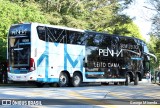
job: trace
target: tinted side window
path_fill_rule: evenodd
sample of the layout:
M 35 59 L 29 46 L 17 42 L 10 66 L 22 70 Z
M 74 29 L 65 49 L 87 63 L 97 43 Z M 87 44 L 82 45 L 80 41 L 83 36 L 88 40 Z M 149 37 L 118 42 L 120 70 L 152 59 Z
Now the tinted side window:
M 46 30 L 44 26 L 38 26 L 37 29 L 38 36 L 40 40 L 46 41 Z
M 119 37 L 118 36 L 114 36 L 112 37 L 111 48 L 116 50 L 119 49 Z
M 75 31 L 68 30 L 56 28 L 49 27 L 39 26 L 37 27 L 37 31 L 39 39 L 47 42 L 55 42 L 59 43 L 74 44 L 83 45 L 85 44 L 85 40 L 84 33 Z
M 75 31 L 69 31 L 69 30 L 66 32 L 67 34 L 66 33 L 67 37 L 67 43 L 70 44 L 84 45 L 85 43 L 85 37 L 84 33 Z
M 47 41 L 50 42 L 64 43 L 66 43 L 66 41 L 67 31 L 63 29 L 54 28 L 48 27 L 46 28 L 47 32 Z
M 103 48 L 101 47 L 105 48 L 103 47 L 109 47 L 110 48 L 111 47 L 111 43 L 112 37 L 109 35 L 101 33 L 97 33 L 93 32 L 92 34 L 92 32 L 88 32 L 88 34 L 87 32 L 85 36 L 86 40 L 86 45 L 89 46 L 95 46 Z
M 100 37 L 101 39 L 101 41 L 99 45 L 101 47 L 106 47 L 111 48 L 112 46 L 112 36 L 105 34 L 104 34 Z

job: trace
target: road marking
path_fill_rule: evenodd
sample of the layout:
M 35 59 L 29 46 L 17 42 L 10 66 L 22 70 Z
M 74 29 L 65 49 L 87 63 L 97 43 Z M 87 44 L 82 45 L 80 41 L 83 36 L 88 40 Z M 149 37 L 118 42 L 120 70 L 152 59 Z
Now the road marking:
M 96 101 L 91 98 L 85 97 L 76 92 L 71 91 L 70 90 L 69 95 L 76 97 L 76 99 L 82 99 L 82 101 L 86 103 L 87 105 L 87 103 L 93 105 L 104 107 L 106 108 L 106 106 L 110 108 L 118 108 L 114 105 L 103 105 L 105 103 L 102 101 Z M 102 105 L 100 105 L 101 103 Z
M 116 94 L 120 92 L 115 93 L 117 92 L 110 92 L 109 95 L 117 97 L 115 98 L 118 99 L 126 99 L 126 96 L 118 95 L 119 94 Z

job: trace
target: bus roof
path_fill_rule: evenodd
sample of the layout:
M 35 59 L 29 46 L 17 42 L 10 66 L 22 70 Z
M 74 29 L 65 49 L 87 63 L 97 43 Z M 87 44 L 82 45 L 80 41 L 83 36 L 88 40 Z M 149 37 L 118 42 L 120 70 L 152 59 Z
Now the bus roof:
M 22 24 L 33 24 L 37 26 L 44 26 L 56 28 L 68 30 L 80 32 L 86 32 L 91 33 L 104 34 L 112 36 L 116 36 L 129 38 L 133 38 L 141 41 L 144 41 L 140 39 L 135 37 L 126 36 L 122 36 L 114 34 L 109 34 L 104 32 L 100 32 L 88 30 L 77 29 L 63 26 L 55 25 L 45 24 L 34 22 L 24 22 L 26 23 L 22 23 L 12 24 L 12 26 Z
M 109 34 L 105 32 L 100 32 L 87 30 L 85 32 L 91 33 L 104 34 L 105 36 L 105 34 L 110 36 L 114 36 L 123 37 L 136 39 L 144 42 L 144 41 L 138 38 L 129 36 L 124 36 L 113 34 Z
M 43 26 L 56 28 L 68 30 L 76 31 L 80 32 L 84 32 L 84 30 L 72 28 L 68 27 L 55 25 L 45 24 L 33 22 L 29 23 L 25 22 L 25 23 L 14 24 L 11 26 L 22 24 L 32 24 L 38 26 Z

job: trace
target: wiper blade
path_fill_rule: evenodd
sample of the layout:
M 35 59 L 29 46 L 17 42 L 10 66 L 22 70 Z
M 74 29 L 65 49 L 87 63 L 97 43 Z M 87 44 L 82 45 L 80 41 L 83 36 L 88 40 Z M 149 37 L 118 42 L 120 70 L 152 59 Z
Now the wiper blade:
M 8 38 L 18 38 L 29 37 L 27 36 L 12 36 L 10 37 Z

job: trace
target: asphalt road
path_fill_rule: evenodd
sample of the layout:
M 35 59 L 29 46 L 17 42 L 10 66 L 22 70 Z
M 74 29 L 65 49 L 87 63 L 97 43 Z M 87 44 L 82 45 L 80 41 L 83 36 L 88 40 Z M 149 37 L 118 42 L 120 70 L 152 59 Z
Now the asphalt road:
M 11 106 L 5 105 L 6 103 L 5 99 L 6 100 L 12 103 L 12 107 L 18 108 L 19 107 L 21 108 L 23 104 L 23 107 L 36 107 L 32 105 L 35 105 L 39 107 L 66 107 L 66 105 L 71 105 L 73 107 L 77 107 L 77 105 L 82 105 L 78 107 L 92 107 L 90 108 L 97 107 L 108 107 L 108 105 L 112 105 L 109 107 L 114 107 L 118 105 L 128 105 L 132 104 L 132 106 L 137 105 L 146 105 L 149 104 L 149 106 L 160 107 L 160 86 L 156 84 L 142 83 L 140 83 L 140 84 L 136 86 L 132 84 L 128 86 L 119 85 L 115 85 L 111 84 L 112 85 L 103 86 L 96 84 L 85 85 L 81 87 L 61 87 L 63 88 L 57 87 L 49 87 L 47 84 L 46 86 L 42 88 L 38 88 L 35 86 L 30 85 L 26 85 L 20 84 L 22 85 L 1 85 L 0 88 L 0 105 L 4 99 L 3 105 L 4 104 L 2 107 L 6 107 L 10 108 Z

